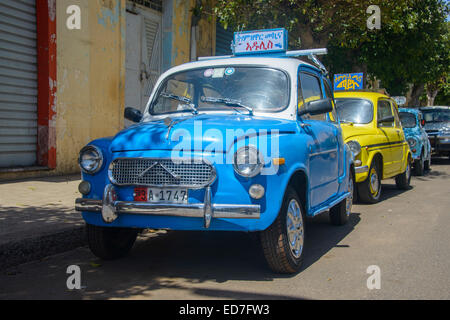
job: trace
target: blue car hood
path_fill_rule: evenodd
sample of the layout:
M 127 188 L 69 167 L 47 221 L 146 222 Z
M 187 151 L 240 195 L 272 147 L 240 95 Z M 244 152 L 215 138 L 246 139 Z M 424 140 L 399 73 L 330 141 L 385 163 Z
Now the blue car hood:
M 168 139 L 166 137 L 169 129 L 163 120 L 150 121 L 137 124 L 123 130 L 116 135 L 112 141 L 110 147 L 112 152 L 152 150 L 171 150 L 183 142 L 183 145 L 191 145 L 191 150 L 200 151 L 204 151 L 208 145 L 219 143 L 224 151 L 228 150 L 235 140 L 248 134 L 251 132 L 260 134 L 265 131 L 270 135 L 275 129 L 280 133 L 295 133 L 297 130 L 297 125 L 295 121 L 263 117 L 250 116 L 246 115 L 222 114 L 202 114 L 197 116 L 169 117 L 175 124 L 170 131 Z M 227 139 L 227 131 L 233 135 L 234 139 Z

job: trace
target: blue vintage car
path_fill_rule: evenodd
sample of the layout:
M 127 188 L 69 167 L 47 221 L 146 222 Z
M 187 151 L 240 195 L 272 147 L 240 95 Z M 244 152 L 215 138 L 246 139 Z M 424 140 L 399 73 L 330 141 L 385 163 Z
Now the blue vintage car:
M 431 147 L 428 136 L 423 127 L 424 121 L 422 114 L 418 109 L 406 108 L 399 108 L 399 115 L 405 136 L 406 139 L 409 145 L 414 163 L 414 169 L 416 174 L 420 176 L 424 174 L 424 171 L 430 169 L 431 161 Z
M 137 123 L 113 136 L 94 140 L 82 149 L 78 157 L 83 177 L 79 189 L 84 196 L 76 200 L 76 210 L 81 211 L 87 226 L 89 245 L 93 253 L 102 259 L 114 259 L 125 255 L 131 248 L 139 231 L 146 228 L 159 229 L 259 232 L 263 250 L 269 265 L 275 272 L 290 273 L 299 271 L 303 259 L 305 240 L 305 218 L 329 211 L 331 224 L 341 225 L 347 222 L 352 206 L 354 173 L 352 152 L 344 142 L 335 111 L 331 85 L 322 64 L 305 62 L 295 57 L 313 54 L 309 51 L 290 51 L 267 55 L 216 57 L 177 66 L 165 72 L 157 82 L 144 112 L 126 107 L 125 117 Z M 333 120 L 327 115 L 330 111 L 335 116 Z
M 419 108 L 423 114 L 425 122 L 424 128 L 428 135 L 430 142 L 433 156 L 445 156 L 450 158 L 450 106 L 433 106 L 429 107 L 425 107 Z

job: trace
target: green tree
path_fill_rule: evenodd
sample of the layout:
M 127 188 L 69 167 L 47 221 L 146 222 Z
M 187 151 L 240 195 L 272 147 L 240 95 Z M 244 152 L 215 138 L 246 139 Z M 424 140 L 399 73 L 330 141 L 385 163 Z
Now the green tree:
M 235 30 L 245 30 L 263 28 L 285 27 L 289 32 L 289 44 L 291 48 L 305 48 L 328 47 L 329 55 L 323 59 L 332 73 L 355 71 L 362 71 L 380 80 L 385 88 L 393 95 L 405 94 L 412 83 L 413 103 L 417 103 L 426 83 L 430 83 L 441 77 L 443 69 L 448 68 L 448 49 L 446 59 L 443 51 L 442 38 L 448 7 L 442 0 L 380 0 L 373 4 L 377 4 L 381 10 L 381 30 L 369 30 L 366 25 L 369 15 L 366 11 L 369 4 L 361 0 L 300 0 L 217 0 L 215 10 L 216 15 L 225 27 L 231 26 Z

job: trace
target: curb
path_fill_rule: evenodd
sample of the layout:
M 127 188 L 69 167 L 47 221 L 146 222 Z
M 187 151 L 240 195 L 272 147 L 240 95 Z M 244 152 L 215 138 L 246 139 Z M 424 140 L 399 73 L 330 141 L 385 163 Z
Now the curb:
M 11 242 L 1 245 L 0 246 L 0 270 L 19 265 L 24 263 L 41 259 L 45 257 L 67 251 L 83 246 L 87 245 L 85 226 L 81 227 L 74 227 L 58 232 L 37 237 L 29 238 L 15 242 Z

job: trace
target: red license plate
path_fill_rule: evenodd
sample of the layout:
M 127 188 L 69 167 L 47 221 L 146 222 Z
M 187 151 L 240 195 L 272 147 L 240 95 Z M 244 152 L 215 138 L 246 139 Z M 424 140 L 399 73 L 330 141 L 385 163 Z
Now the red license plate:
M 149 189 L 145 188 L 138 187 L 134 189 L 134 201 L 141 201 L 145 202 L 148 200 L 147 196 L 148 192 L 147 190 Z

